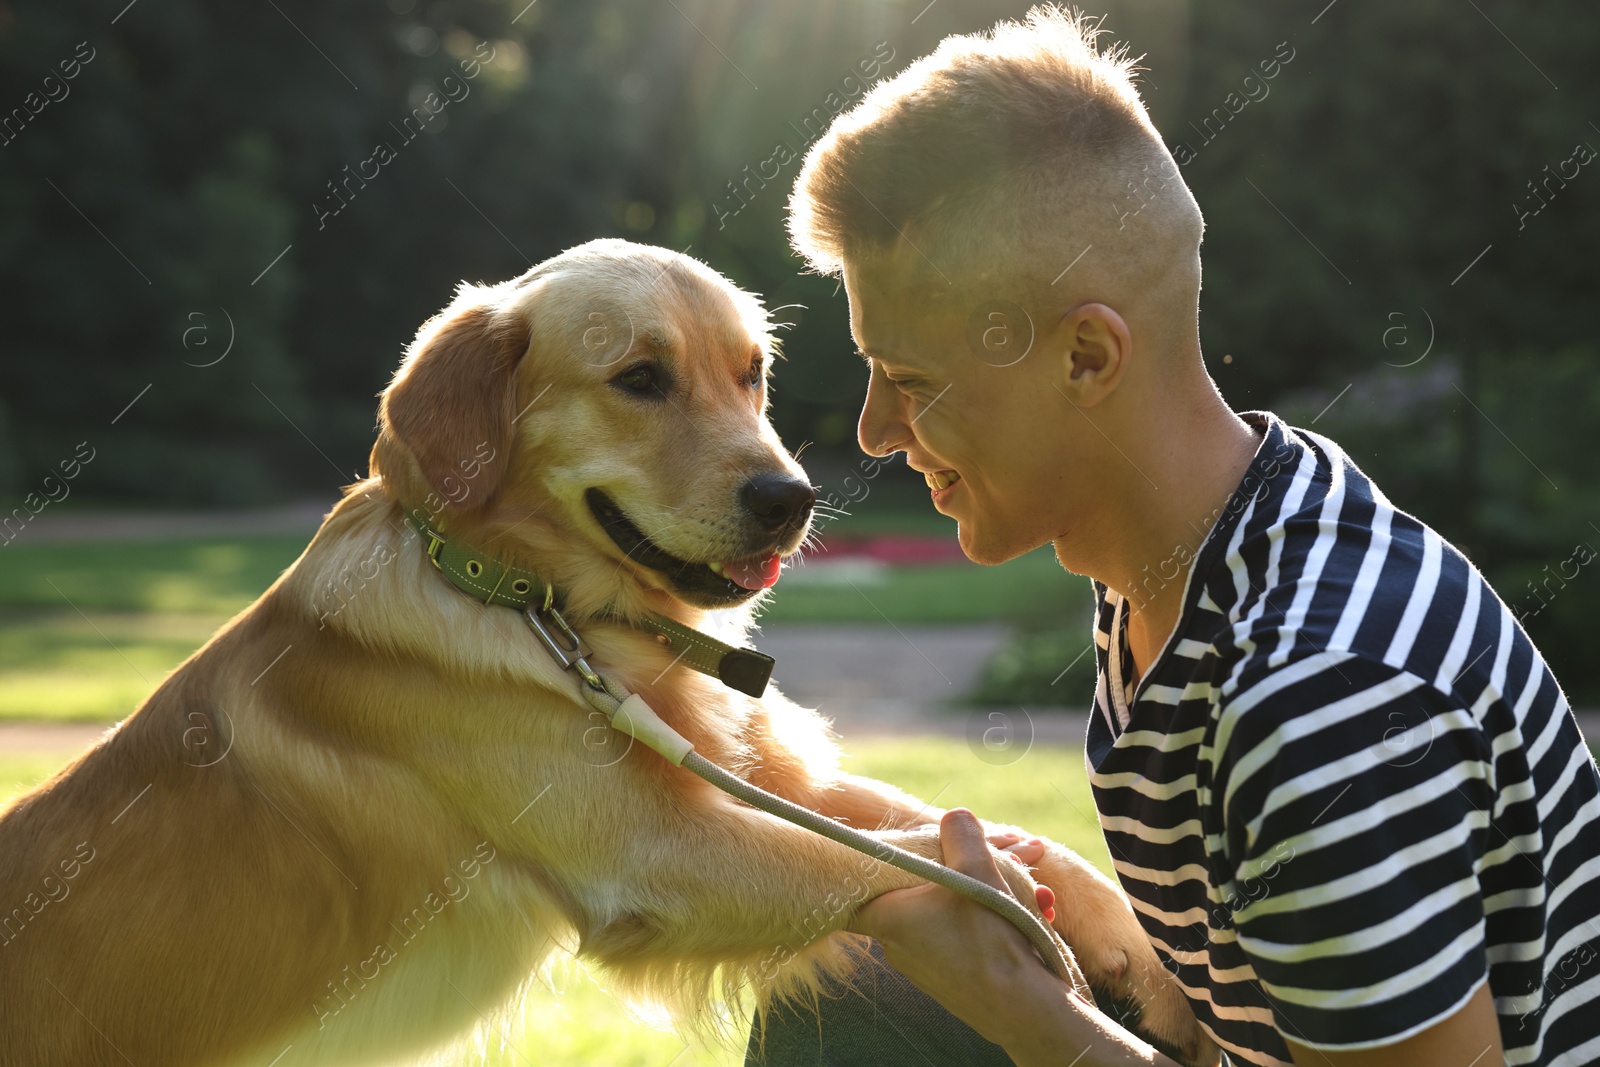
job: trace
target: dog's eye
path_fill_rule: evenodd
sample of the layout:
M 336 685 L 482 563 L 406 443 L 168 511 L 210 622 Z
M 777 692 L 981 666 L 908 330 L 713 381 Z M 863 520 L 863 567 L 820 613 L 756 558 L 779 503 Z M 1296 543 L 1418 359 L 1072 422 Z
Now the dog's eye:
M 662 392 L 662 376 L 653 365 L 645 363 L 632 366 L 616 377 L 613 382 L 634 393 L 644 395 Z
M 762 384 L 763 378 L 763 367 L 761 359 L 759 357 L 752 360 L 747 377 L 747 383 L 753 387 L 758 387 Z

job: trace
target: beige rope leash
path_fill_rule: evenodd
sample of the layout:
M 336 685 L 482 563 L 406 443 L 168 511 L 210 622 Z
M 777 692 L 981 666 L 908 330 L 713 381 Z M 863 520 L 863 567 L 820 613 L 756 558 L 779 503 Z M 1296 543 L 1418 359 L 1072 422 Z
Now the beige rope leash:
M 964 895 L 993 910 L 1016 926 L 1028 939 L 1048 969 L 1092 1004 L 1094 998 L 1075 960 L 1051 928 L 1007 892 L 788 801 L 735 776 L 694 751 L 692 744 L 665 723 L 639 695 L 629 693 L 596 672 L 598 687 L 584 675 L 579 687 L 588 703 L 604 715 L 613 728 L 641 742 L 674 765 L 681 766 L 742 801 L 872 857 Z

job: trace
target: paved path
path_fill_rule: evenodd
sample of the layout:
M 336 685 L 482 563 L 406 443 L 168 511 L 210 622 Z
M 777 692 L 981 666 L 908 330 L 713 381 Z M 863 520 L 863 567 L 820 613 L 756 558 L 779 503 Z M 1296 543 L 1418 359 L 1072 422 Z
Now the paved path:
M 930 711 L 936 705 L 958 698 L 975 686 L 985 662 L 1004 641 L 1008 629 L 1002 624 L 988 623 L 950 626 L 890 626 L 866 623 L 772 624 L 763 627 L 754 642 L 758 649 L 776 658 L 773 678 L 785 694 L 800 703 L 816 706 L 871 703 L 887 701 Z
M 44 510 L 17 533 L 16 544 L 38 545 L 112 541 L 128 542 L 181 539 L 304 534 L 309 539 L 339 498 L 331 495 L 325 499 L 309 500 L 267 509 L 179 512 L 98 511 L 82 512 Z
M 770 624 L 755 638 L 756 647 L 776 658 L 773 679 L 783 693 L 802 705 L 814 707 L 831 719 L 842 737 L 925 735 L 965 736 L 975 744 L 1006 745 L 1039 742 L 1081 744 L 1086 725 L 1083 710 L 1006 707 L 976 708 L 953 704 L 976 686 L 984 664 L 1005 639 L 1009 629 L 1000 623 L 892 628 L 880 624 Z
M 30 722 L 0 722 L 0 755 L 34 753 L 67 754 L 85 749 L 109 728 L 109 724 L 93 724 Z

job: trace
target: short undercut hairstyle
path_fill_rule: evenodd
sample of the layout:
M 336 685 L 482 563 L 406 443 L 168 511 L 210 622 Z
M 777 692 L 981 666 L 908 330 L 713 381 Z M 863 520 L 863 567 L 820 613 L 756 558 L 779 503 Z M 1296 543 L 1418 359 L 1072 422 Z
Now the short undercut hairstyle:
M 1037 6 L 1021 22 L 1003 21 L 988 32 L 947 38 L 930 54 L 874 88 L 855 107 L 839 116 L 808 153 L 790 201 L 788 226 L 793 247 L 821 274 L 840 274 L 846 261 L 906 240 L 937 273 L 1003 279 L 1033 293 L 1049 290 L 1053 277 L 1088 244 L 1104 249 L 1079 275 L 1099 288 L 1079 293 L 1097 299 L 1153 291 L 1198 294 L 1202 215 L 1133 84 L 1134 64 L 1122 45 L 1098 49 L 1099 23 L 1079 13 Z

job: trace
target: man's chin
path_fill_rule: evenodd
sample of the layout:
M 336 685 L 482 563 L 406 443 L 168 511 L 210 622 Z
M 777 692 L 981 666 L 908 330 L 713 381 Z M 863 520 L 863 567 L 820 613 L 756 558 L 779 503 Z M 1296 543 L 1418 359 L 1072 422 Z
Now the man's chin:
M 1023 553 L 1021 551 L 1011 550 L 1005 545 L 985 536 L 985 531 L 971 523 L 961 519 L 958 523 L 958 542 L 964 554 L 974 563 L 985 566 L 994 566 L 1008 561 Z
M 962 551 L 971 562 L 984 566 L 996 566 L 1020 557 L 1050 542 L 1050 537 L 1033 532 L 1022 532 L 1006 529 L 1004 523 L 994 520 L 991 515 L 988 521 L 971 521 L 964 517 L 958 520 L 957 538 Z

